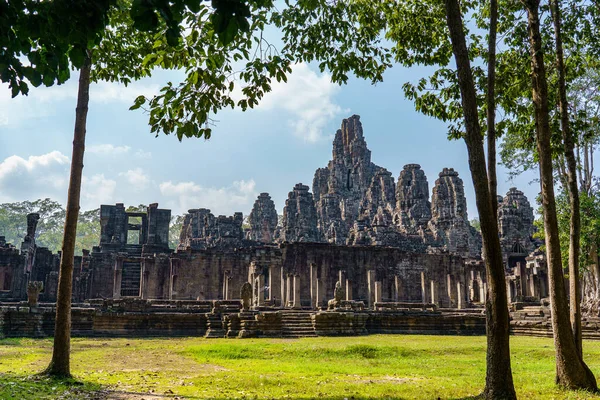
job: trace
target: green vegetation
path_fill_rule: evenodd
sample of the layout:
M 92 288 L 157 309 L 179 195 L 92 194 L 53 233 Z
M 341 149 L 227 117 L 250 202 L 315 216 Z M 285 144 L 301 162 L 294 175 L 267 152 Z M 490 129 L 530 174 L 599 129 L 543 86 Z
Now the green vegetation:
M 403 399 L 468 398 L 480 392 L 485 380 L 485 337 L 377 335 L 364 337 L 338 338 L 311 338 L 297 340 L 263 339 L 240 340 L 226 339 L 209 340 L 197 338 L 140 339 L 72 339 L 72 371 L 77 383 L 54 380 L 33 375 L 41 370 L 50 359 L 52 341 L 48 339 L 0 339 L 0 399 L 53 399 L 112 398 L 127 399 L 131 393 L 149 393 L 197 399 L 310 399 L 315 398 L 336 399 Z M 552 339 L 513 337 L 511 342 L 513 373 L 518 397 L 530 399 L 587 399 L 595 396 L 584 392 L 563 391 L 554 385 L 554 350 Z M 584 342 L 585 356 L 597 377 L 600 373 L 600 342 Z

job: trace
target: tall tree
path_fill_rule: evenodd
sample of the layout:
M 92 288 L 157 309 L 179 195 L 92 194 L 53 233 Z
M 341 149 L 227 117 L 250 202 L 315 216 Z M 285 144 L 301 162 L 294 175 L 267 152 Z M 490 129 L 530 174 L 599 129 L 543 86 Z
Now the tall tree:
M 277 21 L 284 31 L 287 50 L 299 60 L 307 61 L 318 60 L 322 69 L 331 69 L 333 81 L 346 82 L 350 71 L 360 77 L 378 81 L 383 79 L 383 71 L 390 66 L 389 59 L 390 52 L 380 42 L 382 32 L 393 45 L 392 53 L 397 62 L 409 66 L 417 64 L 435 66 L 439 68 L 427 79 L 422 79 L 417 85 L 405 84 L 405 94 L 414 100 L 417 110 L 450 123 L 450 136 L 464 139 L 468 150 L 469 165 L 474 186 L 484 248 L 489 289 L 487 308 L 487 335 L 488 341 L 485 398 L 516 398 L 511 369 L 509 343 L 509 320 L 504 271 L 495 212 L 496 198 L 490 193 L 495 186 L 488 178 L 481 125 L 481 104 L 485 77 L 480 68 L 471 65 L 471 58 L 484 53 L 481 46 L 482 38 L 472 33 L 468 35 L 473 41 L 467 46 L 465 31 L 468 25 L 463 22 L 464 11 L 456 0 L 446 0 L 443 4 L 435 1 L 376 2 L 350 1 L 329 2 L 325 1 L 300 2 L 296 6 L 284 11 Z M 494 177 L 494 166 L 490 166 L 490 176 Z M 451 67 L 452 57 L 456 64 L 456 70 Z
M 570 325 L 569 312 L 565 289 L 554 192 L 554 179 L 552 163 L 550 116 L 548 102 L 548 87 L 542 45 L 542 38 L 540 33 L 539 0 L 522 0 L 528 16 L 528 27 L 530 46 L 531 64 L 532 95 L 534 106 L 534 112 L 539 163 L 542 201 L 549 280 L 551 304 L 552 322 L 555 343 L 556 365 L 556 379 L 557 383 L 567 388 L 597 390 L 597 385 L 594 375 L 580 357 Z
M 235 85 L 230 81 L 233 69 L 232 63 L 241 59 L 248 60 L 247 69 L 241 74 L 249 84 L 243 90 L 242 108 L 253 107 L 266 90 L 270 89 L 268 78 L 285 79 L 285 72 L 289 72 L 289 61 L 270 54 L 270 63 L 255 57 L 251 60 L 249 52 L 264 25 L 264 15 L 260 14 L 262 9 L 272 7 L 272 0 L 258 0 L 247 2 L 238 0 L 213 2 L 213 8 L 196 0 L 181 1 L 153 2 L 144 1 L 131 3 L 108 1 L 106 10 L 102 8 L 100 24 L 95 16 L 89 17 L 99 25 L 91 33 L 96 40 L 81 41 L 77 29 L 74 35 L 67 20 L 64 26 L 43 26 L 49 38 L 29 29 L 18 31 L 17 40 L 36 43 L 36 50 L 13 46 L 9 53 L 26 52 L 31 58 L 38 51 L 46 51 L 53 46 L 58 47 L 62 62 L 70 60 L 74 67 L 81 67 L 80 76 L 71 172 L 59 276 L 53 357 L 46 371 L 49 375 L 65 377 L 70 375 L 70 305 L 73 265 L 85 142 L 85 127 L 89 98 L 89 87 L 91 80 L 101 79 L 126 83 L 149 74 L 151 68 L 186 68 L 188 75 L 185 83 L 176 89 L 169 85 L 150 101 L 150 121 L 152 132 L 176 133 L 178 137 L 210 137 L 210 130 L 207 126 L 209 111 L 235 105 L 230 97 Z M 26 78 L 37 86 L 36 71 L 48 66 L 47 62 L 36 63 L 24 68 L 19 58 L 12 57 L 7 74 L 14 95 L 27 92 Z M 45 16 L 54 16 L 59 9 L 68 15 L 73 11 L 61 9 L 69 0 L 45 2 Z M 17 15 L 21 20 L 14 23 L 19 26 L 28 18 L 30 23 L 36 10 L 19 3 L 25 10 L 17 10 Z M 57 76 L 60 81 L 69 78 L 51 70 L 44 84 L 51 85 Z M 201 90 L 203 95 L 190 100 L 185 91 L 192 86 Z M 137 31 L 158 31 L 155 41 Z M 147 100 L 140 95 L 131 109 L 139 108 Z M 189 32 L 182 42 L 180 34 L 184 25 Z M 124 16 L 123 10 L 130 10 L 133 24 Z M 7 20 L 1 19 L 0 29 L 4 29 Z M 110 20 L 113 25 L 108 30 L 106 20 Z M 33 75 L 25 75 L 17 71 L 29 71 Z M 158 12 L 164 21 L 161 26 Z M 233 53 L 236 48 L 242 53 Z
M 562 40 L 561 13 L 560 0 L 549 0 L 554 24 L 556 57 L 556 67 L 558 74 L 558 84 L 560 117 L 565 159 L 567 167 L 566 173 L 571 215 L 570 224 L 569 262 L 568 260 L 569 272 L 570 320 L 579 358 L 583 359 L 582 346 L 581 317 L 581 310 L 580 305 L 581 293 L 579 271 L 581 225 L 579 191 L 577 177 L 577 164 L 574 150 L 575 146 L 575 141 L 571 130 L 567 98 L 566 73 Z
M 80 71 L 73 145 L 69 183 L 61 258 L 58 281 L 53 353 L 52 358 L 46 372 L 50 375 L 60 377 L 70 377 L 70 341 L 72 284 L 77 223 L 79 215 L 81 186 L 85 145 L 86 124 L 88 109 L 91 66 L 91 55 L 89 50 L 85 57 L 84 63 Z

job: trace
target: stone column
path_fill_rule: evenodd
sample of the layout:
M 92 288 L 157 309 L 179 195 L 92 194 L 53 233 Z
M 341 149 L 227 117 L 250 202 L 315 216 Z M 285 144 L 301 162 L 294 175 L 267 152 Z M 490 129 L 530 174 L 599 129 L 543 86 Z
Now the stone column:
M 425 303 L 429 303 L 428 289 L 427 286 L 426 282 L 425 271 L 421 272 L 421 284 L 422 298 L 422 302 Z
M 123 260 L 117 258 L 114 269 L 113 292 L 113 299 L 120 299 L 121 295 L 122 271 L 123 273 Z
M 223 300 L 228 300 L 228 275 L 226 272 L 223 277 L 223 281 L 222 296 Z
M 374 285 L 375 290 L 374 297 L 374 301 L 375 303 L 379 303 L 382 302 L 382 282 L 380 281 L 376 281 Z
M 287 308 L 292 306 L 292 275 L 288 273 L 286 283 L 286 300 L 285 304 Z
M 340 283 L 342 287 L 342 288 L 346 286 L 345 271 L 341 270 L 339 270 L 338 275 L 338 280 Z
M 479 275 L 478 274 L 479 293 L 479 299 L 481 303 L 485 304 L 486 294 L 485 285 L 483 282 L 483 281 Z
M 310 263 L 310 281 L 311 303 L 311 307 L 317 310 L 319 301 L 318 294 L 318 286 L 317 267 L 315 263 Z
M 349 301 L 353 300 L 352 287 L 351 281 L 347 280 L 346 281 L 346 300 Z
M 509 279 L 506 279 L 506 284 L 507 300 L 509 304 L 512 303 L 513 295 L 514 295 L 513 292 L 511 282 Z
M 457 308 L 460 309 L 464 309 L 465 307 L 464 290 L 464 286 L 461 282 L 457 282 L 456 284 L 457 294 Z
M 141 265 L 140 276 L 140 298 L 143 299 L 147 299 L 148 297 L 148 280 L 146 276 L 147 274 L 148 276 L 146 269 L 146 260 L 142 259 Z
M 300 290 L 300 276 L 301 275 L 297 274 L 293 276 L 293 289 L 294 293 L 293 304 L 293 308 L 298 309 L 302 308 L 301 307 Z
M 487 301 L 487 282 L 483 282 L 482 287 L 483 290 L 482 295 L 482 301 L 484 305 Z
M 282 308 L 287 306 L 286 300 L 287 302 L 287 298 L 286 296 L 287 292 L 286 277 L 284 273 L 283 266 L 280 270 L 280 288 L 281 304 Z
M 437 305 L 437 306 L 441 305 L 439 304 L 438 283 L 433 280 L 430 281 L 431 293 L 431 303 Z
M 323 294 L 324 290 L 323 288 L 324 286 L 321 279 L 317 277 L 315 284 L 315 308 L 317 308 L 321 306 L 323 302 L 322 301 Z
M 372 309 L 373 307 L 374 300 L 375 294 L 375 271 L 373 270 L 368 270 L 367 273 L 367 282 L 368 294 L 367 292 L 368 298 L 368 308 Z
M 394 276 L 394 294 L 393 298 L 394 302 L 399 302 L 400 300 L 403 296 L 402 289 L 402 284 L 401 279 L 398 275 Z
M 265 295 L 264 290 L 265 282 L 265 278 L 263 274 L 259 274 L 256 280 L 257 290 L 257 305 L 259 306 L 263 306 L 264 304 Z
M 458 301 L 457 285 L 454 282 L 452 275 L 448 274 L 447 275 L 447 292 L 449 300 L 449 302 L 451 307 L 457 307 Z

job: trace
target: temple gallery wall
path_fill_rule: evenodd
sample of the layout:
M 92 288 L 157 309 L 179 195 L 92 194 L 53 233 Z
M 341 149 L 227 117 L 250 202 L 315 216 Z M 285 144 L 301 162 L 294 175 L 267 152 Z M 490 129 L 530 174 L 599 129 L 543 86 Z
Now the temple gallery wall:
M 263 314 L 292 310 L 312 310 L 312 315 L 345 310 L 355 312 L 398 312 L 418 308 L 420 313 L 453 310 L 467 315 L 485 302 L 487 289 L 484 265 L 481 258 L 481 236 L 469 223 L 462 178 L 451 168 L 443 168 L 430 191 L 428 179 L 419 164 L 406 164 L 396 180 L 391 172 L 373 163 L 364 137 L 359 115 L 344 120 L 333 141 L 332 159 L 325 166 L 316 170 L 311 188 L 301 183 L 294 185 L 285 203 L 282 221 L 278 222 L 275 205 L 268 193 L 260 193 L 248 217 L 250 227 L 244 229 L 242 212 L 229 216 L 216 216 L 206 208 L 190 209 L 185 216 L 177 249 L 169 249 L 168 240 L 171 211 L 150 203 L 145 212 L 127 213 L 123 204 L 100 206 L 101 242 L 75 261 L 73 301 L 93 308 L 108 301 L 153 304 L 173 304 L 184 301 L 211 304 L 210 310 L 219 313 L 223 304 L 239 312 L 242 286 L 248 288 L 250 309 Z M 547 276 L 544 256 L 534 238 L 533 209 L 522 191 L 512 187 L 505 196 L 498 198 L 498 216 L 509 300 L 512 304 L 540 305 L 547 294 Z M 0 236 L 0 300 L 4 305 L 17 307 L 26 299 L 33 282 L 44 283 L 38 290 L 40 302 L 53 302 L 56 296 L 59 256 L 35 244 L 35 231 L 39 216 L 31 213 L 27 218 L 27 230 L 19 250 Z M 323 332 L 339 323 L 320 318 L 319 323 L 313 321 L 312 327 Z M 138 231 L 136 243 L 127 242 L 130 231 Z

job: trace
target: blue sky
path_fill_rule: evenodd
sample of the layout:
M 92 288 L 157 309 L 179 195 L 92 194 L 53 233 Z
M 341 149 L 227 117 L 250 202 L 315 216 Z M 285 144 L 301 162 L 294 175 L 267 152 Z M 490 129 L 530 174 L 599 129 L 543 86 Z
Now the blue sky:
M 375 163 L 388 169 L 396 179 L 406 163 L 420 163 L 426 174 L 431 190 L 439 172 L 445 167 L 455 167 L 464 181 L 470 219 L 476 217 L 474 195 L 468 168 L 465 144 L 461 141 L 447 141 L 445 124 L 417 113 L 412 103 L 403 98 L 402 83 L 422 76 L 424 70 L 395 67 L 386 73 L 384 82 L 374 86 L 362 80 L 352 79 L 344 87 L 330 83 L 329 76 L 306 64 L 298 64 L 287 84 L 276 84 L 273 91 L 257 109 L 248 111 L 231 110 L 218 114 L 211 140 L 185 139 L 182 143 L 172 136 L 153 137 L 147 125 L 147 115 L 140 111 L 128 111 L 136 95 L 154 93 L 168 80 L 178 78 L 176 73 L 164 72 L 125 88 L 117 84 L 94 84 L 90 95 L 82 203 L 82 209 L 96 208 L 102 203 L 148 204 L 155 202 L 179 215 L 190 208 L 208 207 L 216 214 L 248 213 L 259 192 L 269 192 L 280 214 L 289 191 L 299 182 L 311 185 L 315 169 L 326 165 L 331 156 L 332 138 L 342 119 L 354 114 L 360 114 L 366 140 Z M 50 197 L 65 203 L 77 89 L 76 75 L 66 85 L 33 89 L 29 96 L 11 99 L 7 86 L 0 86 L 0 203 Z M 503 194 L 513 185 L 524 191 L 532 203 L 539 190 L 537 183 L 530 184 L 537 174 L 531 173 L 508 182 L 507 170 L 499 168 L 499 193 Z

